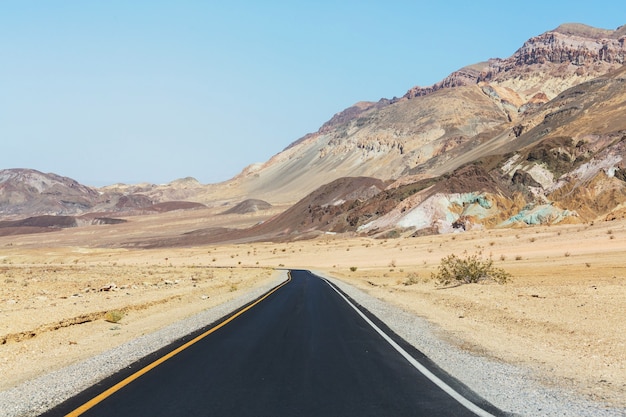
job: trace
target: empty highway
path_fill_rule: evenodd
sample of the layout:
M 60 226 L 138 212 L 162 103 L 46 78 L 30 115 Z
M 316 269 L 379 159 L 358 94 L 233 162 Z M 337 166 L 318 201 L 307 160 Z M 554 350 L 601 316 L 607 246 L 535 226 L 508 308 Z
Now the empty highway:
M 306 271 L 292 271 L 290 280 L 267 295 L 221 322 L 211 326 L 123 371 L 67 401 L 44 415 L 95 416 L 274 416 L 500 416 L 504 414 L 443 373 L 419 352 L 395 336 L 377 319 L 357 308 L 328 282 Z

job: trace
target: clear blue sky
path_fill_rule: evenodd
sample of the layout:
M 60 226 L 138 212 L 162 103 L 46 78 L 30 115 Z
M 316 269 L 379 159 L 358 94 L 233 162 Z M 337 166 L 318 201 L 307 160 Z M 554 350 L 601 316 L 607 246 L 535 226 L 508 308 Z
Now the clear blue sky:
M 433 84 L 460 67 L 494 57 L 509 57 L 528 39 L 567 22 L 579 22 L 611 30 L 626 23 L 626 3 L 612 1 L 449 1 L 443 2 L 391 1 L 208 1 L 115 1 L 37 1 L 7 0 L 0 3 L 0 168 L 30 168 L 67 176 L 87 185 L 146 182 L 163 183 L 191 175 L 204 184 L 228 180 L 252 162 L 263 162 L 305 134 L 316 130 L 335 113 L 359 101 L 401 96 L 412 86 Z

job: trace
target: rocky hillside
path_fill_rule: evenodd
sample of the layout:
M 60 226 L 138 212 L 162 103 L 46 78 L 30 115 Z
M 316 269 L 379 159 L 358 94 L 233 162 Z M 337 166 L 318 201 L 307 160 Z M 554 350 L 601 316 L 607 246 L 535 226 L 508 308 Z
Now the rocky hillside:
M 80 184 L 72 179 L 54 174 L 44 174 L 35 170 L 23 169 L 13 169 L 11 170 L 0 170 L 0 213 L 4 215 L 47 214 L 72 214 L 91 210 L 101 201 L 101 197 L 97 191 L 89 187 Z
M 623 218 L 626 213 L 626 117 L 626 66 L 606 76 L 585 82 L 567 90 L 544 105 L 528 111 L 522 124 L 509 123 L 509 128 L 491 137 L 474 138 L 412 170 L 412 174 L 401 177 L 382 192 L 336 217 L 346 219 L 342 227 L 334 223 L 334 229 L 375 236 L 394 236 L 430 233 L 444 233 L 486 227 L 516 227 L 540 224 L 576 223 Z
M 433 86 L 412 88 L 401 99 L 383 100 L 376 103 L 361 102 L 337 114 L 318 131 L 295 142 L 263 165 L 251 167 L 243 172 L 235 181 L 249 195 L 275 202 L 295 201 L 322 184 L 344 176 L 369 176 L 385 180 L 398 178 L 418 171 L 427 172 L 433 158 L 438 158 L 461 145 L 487 139 L 511 129 L 513 125 L 525 126 L 527 117 L 536 109 L 570 88 L 614 71 L 624 65 L 626 25 L 612 31 L 597 29 L 582 25 L 568 24 L 528 40 L 513 56 L 468 66 L 452 74 Z

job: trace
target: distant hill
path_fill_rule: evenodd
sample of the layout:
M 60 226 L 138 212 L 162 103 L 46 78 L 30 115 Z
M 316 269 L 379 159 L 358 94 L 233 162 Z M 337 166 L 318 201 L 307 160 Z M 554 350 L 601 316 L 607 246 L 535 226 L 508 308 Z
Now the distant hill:
M 23 219 L 27 217 L 58 216 L 77 216 L 93 213 L 113 213 L 140 214 L 144 212 L 160 212 L 200 208 L 206 206 L 201 203 L 175 200 L 168 197 L 185 195 L 184 191 L 189 185 L 201 187 L 197 181 L 188 179 L 175 181 L 164 187 L 168 189 L 167 198 L 161 199 L 157 196 L 141 192 L 155 189 L 148 185 L 138 186 L 125 186 L 119 185 L 97 189 L 82 185 L 75 180 L 52 173 L 45 173 L 32 169 L 0 169 L 0 218 L 9 219 Z
M 271 204 L 262 200 L 254 199 L 247 199 L 237 204 L 233 207 L 223 212 L 222 214 L 241 214 L 254 213 L 254 212 L 266 210 L 272 207 Z

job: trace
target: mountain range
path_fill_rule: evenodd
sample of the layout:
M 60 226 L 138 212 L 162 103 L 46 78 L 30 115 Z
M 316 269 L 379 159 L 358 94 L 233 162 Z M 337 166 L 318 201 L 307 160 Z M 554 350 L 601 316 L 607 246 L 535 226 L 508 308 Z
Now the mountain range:
M 348 233 L 379 237 L 407 236 L 499 227 L 524 227 L 529 225 L 607 221 L 626 217 L 626 25 L 610 31 L 579 24 L 565 24 L 526 41 L 510 58 L 494 59 L 459 69 L 430 87 L 412 86 L 403 97 L 358 103 L 334 115 L 316 132 L 303 136 L 264 163 L 246 167 L 239 175 L 224 183 L 204 185 L 189 177 L 165 185 L 143 184 L 118 184 L 96 189 L 84 186 L 69 178 L 28 169 L 0 169 L 0 234 L 38 231 L 37 227 L 50 229 L 52 218 L 64 219 L 57 227 L 68 227 L 88 223 L 106 223 L 135 215 L 223 206 L 240 215 L 278 205 L 290 207 L 281 214 L 251 228 L 216 233 L 197 231 L 194 243 L 224 241 L 296 239 L 327 233 Z M 182 237 L 165 244 L 179 245 L 187 242 Z M 26 218 L 31 227 L 24 230 Z

